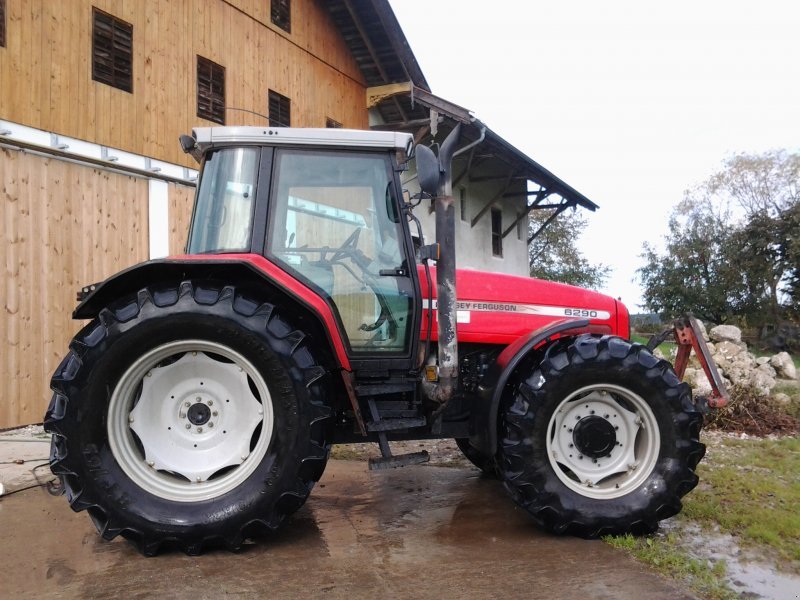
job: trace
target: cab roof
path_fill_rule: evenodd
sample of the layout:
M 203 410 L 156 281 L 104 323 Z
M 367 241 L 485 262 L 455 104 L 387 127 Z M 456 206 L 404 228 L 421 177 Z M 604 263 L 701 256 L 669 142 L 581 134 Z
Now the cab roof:
M 196 157 L 203 154 L 209 149 L 216 146 L 245 145 L 296 146 L 399 150 L 410 156 L 413 145 L 413 136 L 408 133 L 384 131 L 357 130 L 338 128 L 295 128 L 242 126 L 240 127 L 216 127 L 196 128 L 192 130 L 193 146 L 187 148 L 183 139 L 184 149 Z

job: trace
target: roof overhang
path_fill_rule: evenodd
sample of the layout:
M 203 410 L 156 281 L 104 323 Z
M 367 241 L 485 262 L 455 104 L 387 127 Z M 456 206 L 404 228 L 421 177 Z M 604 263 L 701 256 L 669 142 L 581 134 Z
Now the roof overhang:
M 487 202 L 471 221 L 473 227 L 488 212 L 492 205 L 509 198 L 526 197 L 525 209 L 503 233 L 504 237 L 516 228 L 517 224 L 535 210 L 551 210 L 543 225 L 529 237 L 529 243 L 565 209 L 580 207 L 594 212 L 598 205 L 511 144 L 475 117 L 469 110 L 417 87 L 411 81 L 373 87 L 367 90 L 367 107 L 373 110 L 402 97 L 406 99 L 411 111 L 408 118 L 392 122 L 381 122 L 372 129 L 406 131 L 413 134 L 417 143 L 423 143 L 427 139 L 441 139 L 458 123 L 462 124 L 461 147 L 472 145 L 468 152 L 461 155 L 462 166 L 454 168 L 454 185 L 465 180 L 472 183 L 501 181 L 501 191 Z M 525 191 L 519 192 L 519 184 L 523 181 L 528 182 Z
M 522 212 L 515 223 L 504 231 L 504 237 L 534 210 L 550 210 L 551 214 L 542 227 L 529 238 L 529 242 L 559 214 L 568 208 L 580 207 L 593 211 L 599 208 L 596 204 L 484 125 L 467 109 L 433 94 L 387 0 L 328 0 L 325 4 L 357 63 L 367 85 L 366 106 L 375 117 L 373 129 L 412 133 L 417 144 L 444 136 L 458 123 L 462 123 L 462 146 L 480 141 L 457 159 L 463 164 L 455 179 L 467 178 L 473 182 L 494 178 L 505 181 L 506 191 L 490 201 L 473 220 L 473 226 L 493 204 L 505 198 L 519 197 L 519 181 L 529 181 L 525 193 L 527 210 Z

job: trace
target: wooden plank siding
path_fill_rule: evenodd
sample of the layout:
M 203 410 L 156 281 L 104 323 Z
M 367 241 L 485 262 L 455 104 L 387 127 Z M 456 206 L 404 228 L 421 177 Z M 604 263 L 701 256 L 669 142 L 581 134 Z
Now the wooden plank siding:
M 48 388 L 50 376 L 65 354 L 71 338 L 84 323 L 71 320 L 77 290 L 85 284 L 99 281 L 128 266 L 148 258 L 148 180 L 6 148 L 0 148 L 0 200 L 4 241 L 0 248 L 0 264 L 3 270 L 2 300 L 5 308 L 0 315 L 0 342 L 3 346 L 0 362 L 0 381 L 4 382 L 0 403 L 0 429 L 23 424 L 41 422 L 50 395 Z
M 184 254 L 187 241 L 196 188 L 177 184 L 170 184 L 168 194 L 169 230 L 169 255 L 175 255 Z
M 292 126 L 324 127 L 327 116 L 355 129 L 369 127 L 364 97 L 365 85 L 357 65 L 327 13 L 322 0 L 292 0 L 292 33 L 288 33 L 269 22 L 269 0 L 7 0 L 7 48 L 0 48 L 0 118 L 6 120 L 183 165 L 195 166 L 180 150 L 177 137 L 199 125 L 214 125 L 196 117 L 196 54 L 200 54 L 226 68 L 226 106 L 267 114 L 267 90 L 272 89 L 292 99 Z M 133 93 L 129 93 L 92 80 L 91 65 L 92 6 L 133 24 Z M 229 110 L 226 115 L 227 124 L 264 125 L 266 120 L 249 113 Z

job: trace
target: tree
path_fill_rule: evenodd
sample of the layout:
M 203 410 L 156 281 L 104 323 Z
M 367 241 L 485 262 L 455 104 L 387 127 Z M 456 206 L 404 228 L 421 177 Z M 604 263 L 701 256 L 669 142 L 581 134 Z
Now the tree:
M 665 239 L 666 252 L 663 256 L 646 243 L 643 256 L 646 264 L 638 272 L 645 289 L 645 303 L 648 308 L 669 316 L 690 310 L 704 318 L 716 322 L 723 322 L 733 317 L 742 318 L 753 324 L 776 323 L 786 317 L 788 308 L 800 304 L 800 198 L 797 191 L 800 178 L 800 155 L 782 151 L 756 155 L 737 155 L 725 161 L 722 170 L 695 188 L 686 192 L 683 200 L 675 209 L 670 220 L 671 235 Z
M 581 287 L 596 289 L 602 287 L 609 276 L 610 268 L 600 263 L 591 264 L 576 247 L 576 242 L 587 225 L 586 219 L 576 212 L 570 211 L 560 214 L 535 237 L 529 246 L 529 255 L 530 275 L 537 278 L 565 283 Z M 550 214 L 536 214 L 545 211 L 532 211 L 529 223 L 529 236 L 538 231 L 548 218 Z
M 730 320 L 734 315 L 752 311 L 759 302 L 749 290 L 734 259 L 738 251 L 734 246 L 733 238 L 734 230 L 723 214 L 715 213 L 706 202 L 687 196 L 673 212 L 669 224 L 672 235 L 666 238 L 666 254 L 660 255 L 650 244 L 645 244 L 643 256 L 647 264 L 637 271 L 644 286 L 644 301 L 647 308 L 668 318 L 691 311 L 703 320 L 720 323 Z

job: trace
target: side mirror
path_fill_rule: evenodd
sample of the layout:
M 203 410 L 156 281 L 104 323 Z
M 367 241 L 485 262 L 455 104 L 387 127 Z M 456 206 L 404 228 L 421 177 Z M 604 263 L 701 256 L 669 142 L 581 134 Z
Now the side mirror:
M 420 145 L 416 147 L 416 165 L 418 182 L 422 191 L 432 196 L 437 196 L 440 177 L 439 165 L 439 161 L 434 152 L 427 146 Z

